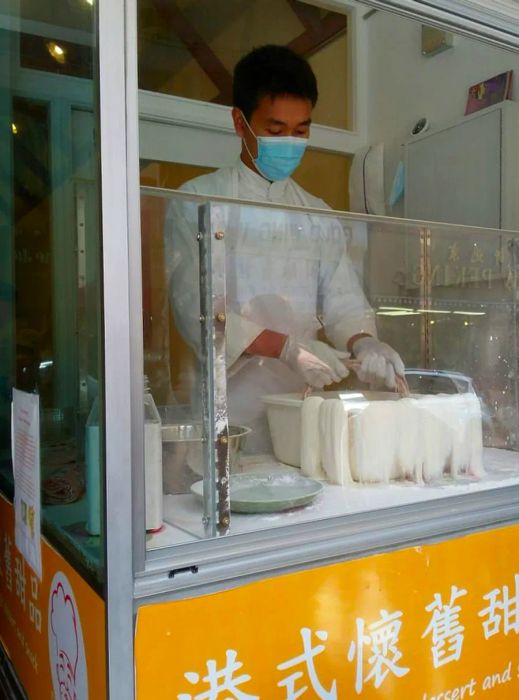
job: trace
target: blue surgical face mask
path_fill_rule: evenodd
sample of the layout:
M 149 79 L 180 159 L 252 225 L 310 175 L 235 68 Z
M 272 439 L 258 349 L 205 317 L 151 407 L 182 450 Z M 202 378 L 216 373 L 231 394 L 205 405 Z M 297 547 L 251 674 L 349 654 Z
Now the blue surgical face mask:
M 393 207 L 403 196 L 405 192 L 405 168 L 404 164 L 401 160 L 397 166 L 393 180 L 391 191 L 388 202 L 390 207 Z
M 247 126 L 256 139 L 257 145 L 257 157 L 253 158 L 245 141 L 245 146 L 258 171 L 262 176 L 270 181 L 284 180 L 292 174 L 300 163 L 308 143 L 308 139 L 288 136 L 257 136 L 252 130 L 244 115 L 242 115 Z

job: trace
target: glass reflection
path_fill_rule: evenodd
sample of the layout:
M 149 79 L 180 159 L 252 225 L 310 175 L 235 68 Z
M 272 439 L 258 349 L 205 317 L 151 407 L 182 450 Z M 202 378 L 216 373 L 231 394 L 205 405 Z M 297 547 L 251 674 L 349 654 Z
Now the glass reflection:
M 2 340 L 0 347 L 0 477 L 2 490 L 11 498 L 13 490 L 10 438 L 10 403 L 12 387 L 39 395 L 41 439 L 41 477 L 44 532 L 97 588 L 103 580 L 103 562 L 102 377 L 98 187 L 98 115 L 93 96 L 98 79 L 93 67 L 96 50 L 95 14 L 89 3 L 36 3 L 25 0 L 11 13 L 17 30 L 0 30 L 0 112 L 3 116 L 1 138 L 3 156 L 0 183 L 3 215 L 0 243 L 0 307 Z

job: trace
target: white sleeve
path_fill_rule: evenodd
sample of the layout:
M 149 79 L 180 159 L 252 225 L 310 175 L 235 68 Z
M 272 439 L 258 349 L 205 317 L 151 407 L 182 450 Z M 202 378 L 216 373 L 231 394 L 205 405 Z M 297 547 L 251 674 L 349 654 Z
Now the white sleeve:
M 367 300 L 358 279 L 347 251 L 347 235 L 339 219 L 326 220 L 320 263 L 319 303 L 326 334 L 330 341 L 339 349 L 345 348 L 349 339 L 358 333 L 367 333 L 377 337 L 374 313 Z
M 197 238 L 198 226 L 198 204 L 186 201 L 174 200 L 170 204 L 166 215 L 165 238 L 165 251 L 169 296 L 178 330 L 199 357 L 201 342 L 199 267 L 199 251 Z M 227 306 L 226 339 L 226 359 L 228 369 L 232 366 L 264 328 L 242 317 Z
M 265 329 L 261 326 L 232 311 L 227 310 L 226 337 L 226 361 L 228 369 L 242 356 L 245 351 L 251 344 Z

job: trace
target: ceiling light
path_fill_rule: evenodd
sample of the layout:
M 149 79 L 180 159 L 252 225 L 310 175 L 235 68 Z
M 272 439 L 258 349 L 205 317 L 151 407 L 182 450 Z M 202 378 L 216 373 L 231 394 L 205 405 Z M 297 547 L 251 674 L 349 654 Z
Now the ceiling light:
M 66 51 L 60 45 L 53 41 L 51 41 L 46 44 L 48 50 L 50 54 L 57 62 L 61 63 L 65 63 L 65 57 Z
M 94 4 L 94 0 L 85 0 L 85 1 L 88 5 L 93 6 Z
M 376 312 L 376 315 L 391 316 L 410 316 L 419 315 L 419 312 L 408 309 L 395 309 L 393 310 L 380 310 Z
M 450 314 L 451 312 L 447 310 L 426 309 L 419 309 L 417 310 L 421 313 L 442 314 Z
M 380 306 L 379 309 L 382 310 L 400 311 L 404 311 L 413 310 L 406 307 L 396 306 Z
M 486 312 L 482 312 L 464 311 L 454 311 L 453 313 L 457 315 L 474 316 L 481 316 L 486 315 Z
M 11 130 L 14 135 L 18 134 L 18 128 L 16 124 L 16 123 L 13 122 L 11 125 Z

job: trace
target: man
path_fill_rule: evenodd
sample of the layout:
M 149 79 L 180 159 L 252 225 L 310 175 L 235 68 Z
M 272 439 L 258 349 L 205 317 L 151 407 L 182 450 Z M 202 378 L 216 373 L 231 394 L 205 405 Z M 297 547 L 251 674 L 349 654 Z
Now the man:
M 377 339 L 373 312 L 366 301 L 346 252 L 346 235 L 339 221 L 332 216 L 235 205 L 222 208 L 226 252 L 227 316 L 226 330 L 229 422 L 247 425 L 254 429 L 247 446 L 251 452 L 269 451 L 270 441 L 261 396 L 273 393 L 302 392 L 307 385 L 320 389 L 348 376 L 344 361 L 352 352 L 360 362 L 359 377 L 363 382 L 383 382 L 390 388 L 395 388 L 395 375 L 404 375 L 404 366 L 397 352 Z M 290 178 L 302 157 L 309 138 L 312 110 L 318 98 L 316 79 L 308 63 L 285 47 L 269 45 L 254 50 L 239 61 L 234 71 L 232 116 L 236 133 L 242 141 L 239 163 L 183 184 L 182 191 L 274 203 L 328 209 L 324 202 L 306 192 Z M 179 330 L 196 351 L 199 347 L 198 255 L 196 245 L 197 217 L 196 204 L 173 201 L 167 216 L 166 252 L 170 275 L 170 294 Z M 315 339 L 321 325 L 333 346 Z

